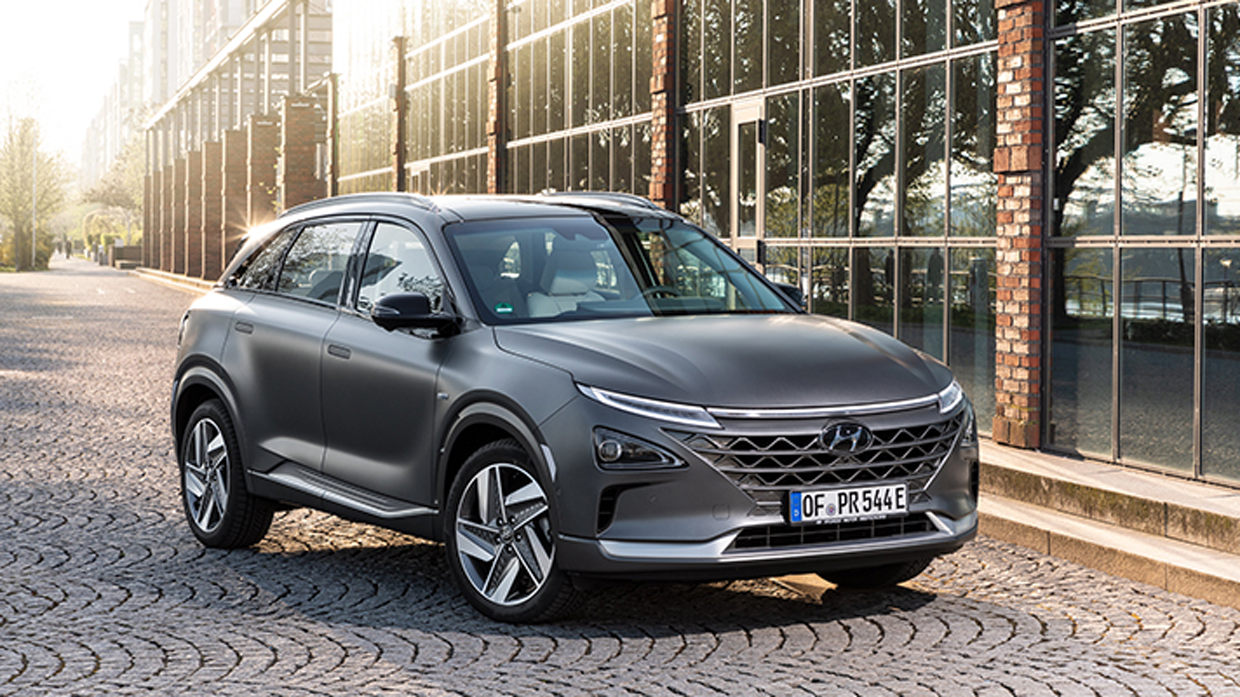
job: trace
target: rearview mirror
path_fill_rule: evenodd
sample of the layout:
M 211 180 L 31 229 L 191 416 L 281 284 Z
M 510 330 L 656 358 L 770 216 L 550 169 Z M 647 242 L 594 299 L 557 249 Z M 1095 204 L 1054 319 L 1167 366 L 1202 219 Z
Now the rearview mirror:
M 377 300 L 372 307 L 370 314 L 372 320 L 379 326 L 389 331 L 399 328 L 416 328 L 442 330 L 456 326 L 457 321 L 454 316 L 440 313 L 433 313 L 430 300 L 425 294 L 413 292 L 387 295 Z

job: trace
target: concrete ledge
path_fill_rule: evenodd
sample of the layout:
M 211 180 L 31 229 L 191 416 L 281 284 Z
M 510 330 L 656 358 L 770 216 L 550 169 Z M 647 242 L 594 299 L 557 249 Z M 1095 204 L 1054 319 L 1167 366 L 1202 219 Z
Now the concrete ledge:
M 128 272 L 134 275 L 152 282 L 190 292 L 201 294 L 209 291 L 214 287 L 215 282 L 162 271 L 145 267 L 142 267 Z
M 1240 609 L 1240 556 L 1090 520 L 1062 514 L 1008 499 L 984 496 L 980 508 L 980 532 L 985 535 L 1083 565 L 1104 572 L 1162 588 L 1169 591 Z
M 981 486 L 983 493 L 1025 503 L 1139 532 L 1232 553 L 1240 551 L 1240 490 L 1093 462 L 1006 448 L 985 442 L 982 449 Z

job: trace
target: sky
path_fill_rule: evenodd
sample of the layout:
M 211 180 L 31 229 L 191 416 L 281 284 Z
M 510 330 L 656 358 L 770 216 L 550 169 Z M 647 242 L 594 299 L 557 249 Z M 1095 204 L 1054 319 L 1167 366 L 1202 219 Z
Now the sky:
M 104 97 L 117 79 L 119 66 L 126 53 L 129 22 L 142 20 L 147 0 L 0 0 L 0 118 L 4 127 L 10 117 L 34 116 L 40 121 L 43 150 L 52 153 L 62 153 L 71 166 L 78 167 L 85 134 L 90 122 L 101 110 Z

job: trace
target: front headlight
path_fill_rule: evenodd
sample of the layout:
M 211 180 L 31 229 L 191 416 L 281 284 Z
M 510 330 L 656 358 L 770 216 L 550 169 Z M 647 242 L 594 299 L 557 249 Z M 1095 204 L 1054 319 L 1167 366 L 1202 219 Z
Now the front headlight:
M 702 428 L 721 429 L 717 421 L 702 407 L 653 400 L 622 394 L 578 384 L 579 390 L 586 396 L 593 400 L 618 410 L 652 419 Z
M 596 461 L 602 469 L 627 471 L 638 470 L 671 469 L 683 466 L 684 462 L 666 450 L 641 439 L 609 429 L 599 427 L 594 430 L 594 440 Z
M 949 413 L 955 409 L 965 397 L 963 390 L 957 381 L 953 380 L 951 384 L 937 395 L 939 409 L 941 414 L 945 414 Z

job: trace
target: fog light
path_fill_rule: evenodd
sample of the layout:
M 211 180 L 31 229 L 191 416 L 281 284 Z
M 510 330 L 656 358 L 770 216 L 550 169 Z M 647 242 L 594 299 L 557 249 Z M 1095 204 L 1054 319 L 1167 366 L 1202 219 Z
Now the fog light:
M 644 470 L 677 468 L 685 465 L 682 461 L 666 450 L 638 438 L 607 429 L 597 428 L 594 432 L 594 439 L 596 458 L 600 467 L 609 470 Z

